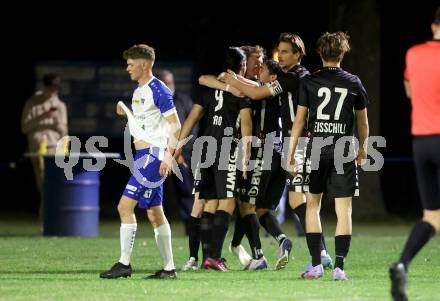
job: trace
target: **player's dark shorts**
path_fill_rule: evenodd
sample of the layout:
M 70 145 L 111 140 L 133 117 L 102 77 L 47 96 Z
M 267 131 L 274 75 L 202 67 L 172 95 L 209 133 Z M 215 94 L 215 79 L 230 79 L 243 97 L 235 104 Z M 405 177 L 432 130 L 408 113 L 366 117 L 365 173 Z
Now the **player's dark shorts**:
M 423 208 L 429 210 L 435 210 L 440 209 L 440 135 L 433 135 L 431 136 L 415 136 L 413 140 L 413 148 L 415 165 L 417 180 Z
M 295 153 L 295 160 L 298 164 L 297 166 L 298 174 L 294 177 L 288 172 L 286 172 L 286 184 L 288 188 L 288 191 L 293 192 L 305 192 L 304 187 L 308 187 L 309 183 L 310 169 L 306 167 L 310 165 L 310 159 L 306 155 L 307 146 L 309 139 L 305 137 L 301 137 L 298 143 L 298 146 Z
M 296 176 L 292 176 L 289 172 L 286 172 L 286 184 L 288 188 L 288 191 L 293 192 L 305 192 L 304 187 L 307 187 L 309 185 L 310 169 L 306 167 L 310 165 L 310 159 L 306 158 L 304 150 L 298 148 L 295 153 L 295 161 L 298 163 L 297 168 L 298 172 Z
M 309 185 L 304 185 L 304 190 L 314 194 L 323 193 L 327 193 L 330 197 L 337 198 L 357 196 L 359 195 L 359 188 L 357 170 L 356 162 L 352 161 L 347 163 L 336 165 L 341 167 L 340 174 L 338 174 L 335 164 L 335 160 L 331 159 L 321 158 L 319 161 L 319 168 L 315 170 L 311 164 L 310 177 Z
M 123 193 L 126 196 L 137 201 L 140 208 L 148 208 L 162 205 L 163 197 L 163 182 L 165 178 L 161 177 L 159 172 L 161 161 L 165 150 L 155 147 L 151 147 L 145 149 L 137 150 L 135 156 L 134 161 L 133 174 L 131 175 Z
M 201 177 L 200 172 L 200 168 L 198 163 L 195 171 L 194 173 L 194 177 L 193 189 L 192 194 L 194 195 L 196 193 L 200 192 L 199 186 L 200 184 Z
M 195 170 L 193 172 L 194 178 L 192 194 L 194 195 L 196 193 L 200 192 L 200 187 L 199 189 L 201 177 L 200 166 L 200 162 L 204 162 L 206 159 L 206 152 L 202 152 L 200 159 L 201 160 L 197 162 Z
M 237 159 L 238 153 L 238 147 L 236 143 L 231 143 L 231 150 L 229 154 L 229 158 L 220 158 L 222 155 L 219 149 L 214 164 L 211 166 L 206 168 L 200 167 L 200 176 L 201 180 L 198 184 L 199 193 L 199 198 L 207 200 L 216 199 L 236 198 L 237 194 L 236 190 L 238 186 L 237 173 L 237 164 L 240 164 Z M 222 161 L 226 163 L 223 167 L 219 166 Z
M 251 159 L 255 160 L 255 168 L 247 173 L 247 179 L 241 179 L 239 187 L 240 195 L 239 197 L 240 201 L 256 205 L 256 208 L 275 209 L 278 205 L 284 189 L 285 183 L 285 172 L 281 166 L 281 155 L 277 152 L 273 150 L 272 161 L 270 167 L 267 163 L 263 165 L 263 148 L 254 148 L 251 157 Z

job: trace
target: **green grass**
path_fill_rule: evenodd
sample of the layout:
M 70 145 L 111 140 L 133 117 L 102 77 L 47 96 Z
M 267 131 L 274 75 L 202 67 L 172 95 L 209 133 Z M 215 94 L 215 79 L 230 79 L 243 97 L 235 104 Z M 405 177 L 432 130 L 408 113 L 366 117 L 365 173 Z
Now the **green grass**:
M 241 271 L 238 261 L 227 252 L 226 247 L 230 241 L 230 236 L 226 239 L 224 255 L 233 271 L 229 273 L 209 272 L 179 272 L 177 281 L 144 280 L 143 277 L 162 267 L 151 229 L 144 220 L 140 225 L 131 262 L 135 270 L 132 278 L 113 280 L 100 280 L 98 274 L 112 265 L 119 257 L 119 226 L 117 222 L 105 223 L 101 226 L 101 238 L 44 238 L 37 235 L 38 226 L 34 223 L 1 219 L 0 224 L 0 300 L 197 300 L 254 300 L 352 300 L 390 300 L 387 265 L 396 259 L 405 240 L 410 225 L 389 225 L 381 223 L 374 226 L 363 224 L 353 226 L 355 233 L 346 265 L 346 269 L 350 280 L 342 283 L 332 281 L 330 272 L 326 273 L 323 279 L 312 281 L 304 281 L 299 277 L 309 258 L 305 240 L 294 236 L 292 230 L 293 226 L 289 224 L 284 227 L 294 240 L 294 260 L 282 271 L 274 271 L 273 266 L 277 252 L 277 246 L 273 239 L 262 238 L 264 251 L 271 264 L 271 269 L 266 271 L 252 272 Z M 438 288 L 440 272 L 440 241 L 437 237 L 420 254 L 411 266 L 410 283 L 409 289 L 411 300 L 440 300 L 440 294 Z M 181 267 L 187 258 L 187 239 L 183 236 L 181 227 L 177 224 L 173 224 L 173 244 L 176 267 Z M 326 225 L 328 246 L 333 256 L 334 245 L 331 233 L 335 225 L 331 223 Z

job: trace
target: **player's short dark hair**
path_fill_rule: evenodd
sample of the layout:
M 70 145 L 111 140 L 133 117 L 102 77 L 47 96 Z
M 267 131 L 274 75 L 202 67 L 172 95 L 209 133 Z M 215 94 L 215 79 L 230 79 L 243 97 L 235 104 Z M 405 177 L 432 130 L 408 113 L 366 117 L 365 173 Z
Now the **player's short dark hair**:
M 139 44 L 133 46 L 127 50 L 126 49 L 123 53 L 123 58 L 126 59 L 143 59 L 150 60 L 154 62 L 155 60 L 155 52 L 153 48 L 145 44 Z
M 290 44 L 294 53 L 299 53 L 300 55 L 299 59 L 301 60 L 306 54 L 305 44 L 299 36 L 295 34 L 287 32 L 285 32 L 280 34 L 277 45 L 278 45 L 282 42 L 285 42 Z
M 265 59 L 263 63 L 268 69 L 270 75 L 275 75 L 279 76 L 284 73 L 284 72 L 277 61 L 270 59 Z
M 434 21 L 435 24 L 440 25 L 440 6 L 439 6 L 436 11 Z
M 59 89 L 61 83 L 61 79 L 59 75 L 54 73 L 49 73 L 44 75 L 42 80 L 43 82 L 44 87 L 49 88 L 54 88 Z
M 243 50 L 247 58 L 248 58 L 253 54 L 257 54 L 259 58 L 260 57 L 263 57 L 263 59 L 265 55 L 265 51 L 264 48 L 258 45 L 253 46 L 247 45 L 243 45 L 245 46 L 241 46 L 240 49 Z
M 246 57 L 243 51 L 238 47 L 229 47 L 227 51 L 226 50 L 226 54 L 224 62 L 224 70 L 230 69 L 231 70 L 237 73 L 241 70 L 241 65 L 245 60 L 246 62 Z
M 342 61 L 344 54 L 350 51 L 349 37 L 345 32 L 337 31 L 339 32 L 332 33 L 326 32 L 318 39 L 317 44 L 317 52 L 319 53 L 323 60 L 331 62 L 338 62 Z

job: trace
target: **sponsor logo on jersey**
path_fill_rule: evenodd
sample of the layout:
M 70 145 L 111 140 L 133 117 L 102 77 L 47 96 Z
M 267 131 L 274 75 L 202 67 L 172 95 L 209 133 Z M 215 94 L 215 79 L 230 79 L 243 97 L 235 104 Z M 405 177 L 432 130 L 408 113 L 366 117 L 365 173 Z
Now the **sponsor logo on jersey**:
M 229 157 L 228 171 L 227 176 L 227 184 L 226 182 L 227 196 L 229 197 L 233 197 L 233 195 L 229 193 L 232 191 L 235 191 L 236 181 L 236 164 L 238 148 L 237 147 L 233 154 Z
M 259 190 L 258 186 L 253 186 L 249 189 L 248 196 L 251 197 L 257 197 L 258 195 Z
M 295 176 L 295 177 L 292 181 L 292 185 L 298 185 L 303 183 L 303 175 L 299 174 Z

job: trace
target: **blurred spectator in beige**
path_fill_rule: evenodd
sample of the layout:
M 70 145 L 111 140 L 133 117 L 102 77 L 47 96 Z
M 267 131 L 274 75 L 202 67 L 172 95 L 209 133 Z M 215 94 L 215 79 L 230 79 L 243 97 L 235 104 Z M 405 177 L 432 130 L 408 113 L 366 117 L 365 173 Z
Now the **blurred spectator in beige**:
M 41 154 L 42 149 L 49 155 L 55 154 L 56 147 L 57 143 L 63 136 L 67 135 L 67 112 L 65 103 L 60 100 L 58 94 L 60 86 L 60 77 L 55 74 L 46 74 L 43 78 L 43 86 L 41 90 L 37 90 L 33 96 L 27 100 L 22 111 L 21 126 L 22 132 L 27 135 L 29 152 L 32 154 Z M 40 213 L 42 217 L 42 211 L 44 168 L 44 159 L 40 156 L 33 156 L 31 159 L 35 175 L 36 185 L 40 193 L 41 198 Z

